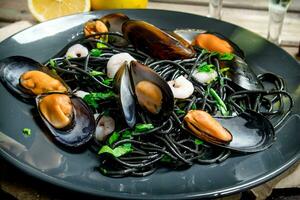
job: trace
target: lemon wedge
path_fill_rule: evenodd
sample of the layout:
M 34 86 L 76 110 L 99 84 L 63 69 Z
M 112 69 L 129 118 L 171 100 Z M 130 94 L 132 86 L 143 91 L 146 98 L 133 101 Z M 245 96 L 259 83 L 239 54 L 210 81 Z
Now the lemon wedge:
M 90 0 L 28 0 L 28 5 L 29 9 L 32 14 L 38 21 L 42 22 L 51 19 L 59 17 L 76 13 L 91 11 L 90 10 L 91 7 Z
M 148 0 L 91 0 L 91 2 L 92 10 L 109 9 L 114 9 L 135 8 L 146 8 L 148 3 Z

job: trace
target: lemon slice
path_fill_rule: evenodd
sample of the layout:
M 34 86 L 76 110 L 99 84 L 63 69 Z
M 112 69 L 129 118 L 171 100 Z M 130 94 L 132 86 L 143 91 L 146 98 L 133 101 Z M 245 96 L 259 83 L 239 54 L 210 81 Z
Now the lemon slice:
M 146 8 L 148 3 L 148 0 L 91 0 L 91 2 L 92 10 L 109 9 L 114 9 L 135 8 Z
M 29 9 L 32 14 L 38 21 L 42 22 L 51 19 L 71 14 L 89 11 L 91 6 L 90 4 L 90 0 L 28 0 L 28 5 Z

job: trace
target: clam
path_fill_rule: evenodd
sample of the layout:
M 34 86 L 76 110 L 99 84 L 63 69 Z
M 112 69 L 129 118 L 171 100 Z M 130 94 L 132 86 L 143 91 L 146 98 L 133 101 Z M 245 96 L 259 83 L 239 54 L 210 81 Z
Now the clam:
M 183 43 L 179 40 L 167 33 L 158 28 L 153 25 L 143 21 L 133 20 L 129 20 L 123 23 L 122 30 L 124 37 L 132 43 L 134 47 L 144 52 L 154 58 L 161 59 L 166 59 L 170 60 L 192 58 L 195 54 L 193 49 L 190 45 L 186 46 L 186 43 Z
M 65 146 L 70 147 L 78 147 L 83 145 L 90 141 L 95 131 L 95 120 L 91 111 L 88 106 L 84 103 L 82 99 L 78 97 L 61 93 L 52 93 L 50 94 L 43 94 L 36 97 L 36 104 L 40 115 L 43 121 L 54 137 L 54 139 Z
M 38 95 L 43 93 L 54 92 L 68 93 L 69 89 L 68 87 L 58 75 L 36 61 L 26 57 L 18 56 L 14 56 L 3 59 L 0 63 L 0 76 L 1 80 L 6 87 L 9 91 L 25 100 L 33 99 Z
M 174 103 L 174 97 L 172 92 L 167 82 L 158 75 L 158 74 L 148 67 L 136 61 L 131 61 L 130 63 L 126 62 L 123 65 L 116 74 L 115 79 L 116 87 L 120 96 L 120 102 L 125 118 L 125 120 L 130 127 L 133 127 L 136 121 L 136 109 L 137 105 L 154 121 L 160 121 L 168 118 L 173 111 Z
M 275 132 L 273 127 L 269 120 L 262 115 L 253 111 L 248 110 L 238 115 L 239 116 L 220 118 L 214 118 L 210 115 L 204 111 L 198 110 L 192 110 L 184 117 L 184 121 L 188 129 L 186 129 L 197 137 L 209 143 L 229 149 L 241 152 L 256 152 L 264 150 L 272 145 L 275 139 Z

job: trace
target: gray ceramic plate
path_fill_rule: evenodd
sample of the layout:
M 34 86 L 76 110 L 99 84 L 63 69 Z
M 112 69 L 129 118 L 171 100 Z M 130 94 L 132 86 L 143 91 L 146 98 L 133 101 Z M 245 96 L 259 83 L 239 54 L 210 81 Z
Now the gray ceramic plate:
M 123 10 L 122 12 L 134 19 L 142 19 L 165 29 L 172 30 L 178 28 L 199 28 L 222 33 L 234 41 L 245 51 L 247 60 L 257 73 L 264 72 L 272 72 L 283 76 L 287 83 L 288 88 L 295 100 L 295 105 L 293 112 L 286 121 L 282 128 L 277 132 L 277 140 L 271 148 L 259 153 L 243 155 L 231 157 L 221 164 L 203 165 L 195 165 L 185 171 L 169 171 L 163 168 L 150 176 L 142 178 L 134 178 L 130 177 L 117 179 L 105 177 L 94 169 L 98 164 L 98 157 L 89 151 L 75 154 L 69 153 L 54 145 L 44 132 L 32 107 L 17 100 L 0 83 L 0 154 L 10 162 L 27 173 L 42 180 L 67 188 L 78 191 L 101 196 L 150 199 L 216 197 L 233 193 L 253 187 L 266 181 L 281 173 L 298 160 L 300 156 L 300 120 L 299 116 L 300 110 L 300 66 L 291 56 L 281 49 L 255 34 L 246 30 L 231 24 L 200 16 L 176 12 L 157 10 Z M 0 58 L 15 55 L 21 55 L 30 57 L 39 61 L 44 62 L 56 53 L 69 42 L 76 39 L 77 35 L 82 29 L 82 24 L 88 20 L 112 12 L 104 11 L 70 16 L 39 24 L 21 32 L 6 40 L 0 44 Z M 22 132 L 24 127 L 32 128 L 32 135 L 25 138 Z

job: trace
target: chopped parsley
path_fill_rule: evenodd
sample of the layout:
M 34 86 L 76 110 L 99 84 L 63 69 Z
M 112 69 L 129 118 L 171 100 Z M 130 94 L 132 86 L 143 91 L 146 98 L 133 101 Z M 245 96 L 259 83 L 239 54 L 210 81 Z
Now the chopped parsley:
M 102 53 L 102 50 L 98 49 L 93 49 L 90 51 L 90 55 L 95 57 L 99 57 Z
M 113 132 L 111 136 L 110 136 L 108 140 L 108 144 L 111 145 L 116 142 L 119 138 L 120 137 L 120 133 L 115 131 L 116 132 Z
M 92 76 L 101 76 L 106 74 L 100 71 L 93 70 L 88 73 Z
M 107 174 L 107 170 L 105 168 L 101 168 L 99 169 L 103 174 Z
M 191 107 L 192 110 L 197 110 L 197 107 L 195 103 L 193 103 Z
M 22 132 L 23 134 L 23 135 L 27 136 L 31 136 L 31 129 L 27 128 L 23 128 Z
M 208 64 L 207 62 L 203 62 L 203 64 L 202 62 L 198 68 L 197 67 L 198 72 L 204 72 L 208 73 L 214 70 L 215 68 L 216 67 L 212 64 Z
M 98 153 L 98 155 L 100 155 L 106 153 L 113 155 L 115 157 L 119 157 L 128 153 L 132 152 L 133 148 L 132 150 L 131 145 L 130 143 L 126 143 L 126 144 L 121 145 L 113 149 L 107 145 L 102 146 Z
M 104 44 L 100 42 L 97 42 L 96 46 L 98 49 L 107 48 L 107 45 Z
M 108 86 L 110 86 L 113 82 L 114 79 L 110 78 L 108 78 L 104 80 L 103 79 L 102 83 Z
M 172 162 L 172 158 L 169 156 L 168 155 L 164 155 L 160 161 L 163 162 L 169 163 Z
M 231 60 L 234 58 L 234 54 L 230 53 L 219 53 L 218 56 L 219 59 L 222 60 L 230 61 Z
M 50 58 L 49 63 L 52 68 L 56 68 L 57 64 L 55 60 L 51 59 Z
M 176 111 L 175 109 L 175 113 L 178 115 L 187 113 L 185 111 L 181 109 L 177 109 Z
M 127 130 L 123 132 L 122 133 L 122 137 L 121 135 L 122 139 L 128 139 L 132 138 L 132 131 L 128 130 Z
M 194 142 L 196 145 L 200 145 L 203 144 L 203 141 L 197 138 L 195 138 Z
M 229 70 L 231 69 L 228 67 L 224 67 L 220 69 L 220 73 L 223 73 L 228 71 Z
M 135 127 L 135 132 L 140 133 L 140 132 L 144 132 L 150 130 L 154 128 L 153 124 L 137 124 Z
M 90 106 L 97 109 L 99 106 L 97 102 L 97 101 L 102 100 L 106 100 L 111 99 L 116 97 L 116 95 L 113 91 L 109 91 L 107 92 L 102 92 L 94 93 L 90 93 L 84 96 L 83 100 Z

